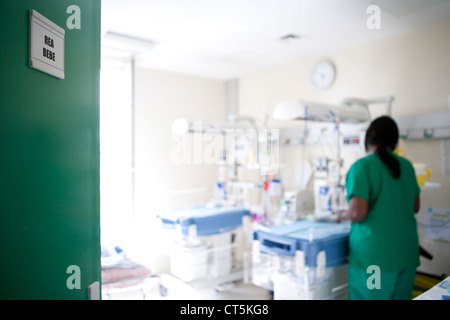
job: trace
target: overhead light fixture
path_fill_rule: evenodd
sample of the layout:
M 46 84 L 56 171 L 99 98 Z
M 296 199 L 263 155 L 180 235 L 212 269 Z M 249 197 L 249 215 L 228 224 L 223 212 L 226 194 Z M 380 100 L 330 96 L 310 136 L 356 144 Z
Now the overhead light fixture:
M 102 37 L 101 43 L 102 47 L 119 51 L 128 53 L 133 55 L 137 55 L 147 53 L 151 51 L 157 45 L 153 40 L 141 38 L 133 36 L 118 33 L 109 31 Z
M 356 123 L 364 122 L 370 120 L 370 115 L 368 107 L 363 105 L 353 106 L 345 105 L 341 106 L 337 106 L 298 100 L 294 100 L 292 101 L 283 101 L 278 103 L 273 113 L 273 118 L 280 120 L 303 120 L 325 122 Z
M 382 97 L 370 99 L 352 98 L 346 98 L 342 100 L 342 104 L 346 106 L 352 107 L 356 107 L 360 106 L 363 107 L 367 107 L 372 104 L 384 104 L 386 108 L 386 115 L 391 116 L 392 106 L 393 100 L 394 102 L 394 97 L 392 96 L 384 96 Z
M 369 104 L 384 104 L 386 108 L 386 114 L 390 116 L 391 114 L 392 103 L 394 100 L 394 96 L 385 96 L 378 98 L 371 99 L 349 98 L 343 99 L 341 105 L 331 105 L 307 101 L 301 100 L 282 101 L 278 103 L 273 113 L 273 117 L 278 120 L 303 120 L 325 122 L 334 122 L 355 124 L 370 121 L 370 117 Z
M 295 34 L 288 34 L 286 35 L 281 37 L 280 39 L 281 41 L 290 40 L 295 40 L 303 38 L 299 35 Z
M 283 43 L 289 44 L 293 43 L 300 42 L 300 40 L 304 40 L 306 39 L 310 40 L 311 38 L 311 37 L 305 34 L 297 33 L 289 33 L 277 39 Z

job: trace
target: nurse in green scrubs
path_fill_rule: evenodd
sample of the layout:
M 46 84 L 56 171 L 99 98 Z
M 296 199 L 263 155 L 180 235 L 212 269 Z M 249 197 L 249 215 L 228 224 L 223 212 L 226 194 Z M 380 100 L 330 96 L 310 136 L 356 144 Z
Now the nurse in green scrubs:
M 349 256 L 348 287 L 349 299 L 366 300 L 380 299 L 384 300 L 399 299 L 403 300 L 411 299 L 416 270 L 420 263 L 419 256 L 419 247 L 416 220 L 414 214 L 419 211 L 420 203 L 420 191 L 412 164 L 406 159 L 398 156 L 393 152 L 398 142 L 399 135 L 396 123 L 390 117 L 384 116 L 374 120 L 370 125 L 367 131 L 365 141 L 367 151 L 372 151 L 369 155 L 356 161 L 349 170 L 346 177 L 347 200 L 349 204 L 349 210 L 340 212 L 337 220 L 352 220 L 349 238 L 350 251 Z

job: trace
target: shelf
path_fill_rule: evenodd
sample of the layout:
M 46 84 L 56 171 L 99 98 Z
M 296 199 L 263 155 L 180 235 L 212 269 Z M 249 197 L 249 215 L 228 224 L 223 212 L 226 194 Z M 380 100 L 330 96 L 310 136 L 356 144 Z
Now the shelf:
M 405 139 L 444 139 L 450 137 L 450 111 L 443 111 L 441 112 L 433 112 L 411 115 L 406 115 L 394 117 L 394 119 L 398 124 L 400 136 Z

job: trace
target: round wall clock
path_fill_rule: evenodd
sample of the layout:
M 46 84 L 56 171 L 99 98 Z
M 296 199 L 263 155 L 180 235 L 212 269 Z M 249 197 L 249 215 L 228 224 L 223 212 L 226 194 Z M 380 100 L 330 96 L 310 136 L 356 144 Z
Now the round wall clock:
M 312 70 L 311 75 L 311 81 L 314 86 L 318 89 L 323 90 L 329 89 L 335 80 L 336 72 L 334 65 L 328 61 L 321 61 L 316 64 Z

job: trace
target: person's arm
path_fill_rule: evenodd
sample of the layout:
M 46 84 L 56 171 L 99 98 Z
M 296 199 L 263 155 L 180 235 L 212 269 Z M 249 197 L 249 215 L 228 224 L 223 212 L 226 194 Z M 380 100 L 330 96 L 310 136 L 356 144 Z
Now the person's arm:
M 420 209 L 420 196 L 416 196 L 415 198 L 414 205 L 414 213 L 418 213 Z
M 346 211 L 340 211 L 338 214 L 338 221 L 349 220 L 353 222 L 359 222 L 363 221 L 366 217 L 368 212 L 368 202 L 366 199 L 359 197 L 355 196 L 350 197 L 349 205 L 349 209 Z

